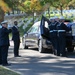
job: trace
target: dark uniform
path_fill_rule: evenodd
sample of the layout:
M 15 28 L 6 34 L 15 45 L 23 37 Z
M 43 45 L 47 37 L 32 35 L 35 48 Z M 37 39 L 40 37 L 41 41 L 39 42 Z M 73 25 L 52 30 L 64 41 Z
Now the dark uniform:
M 67 31 L 71 30 L 62 22 L 60 22 L 57 26 L 58 34 L 57 32 L 58 38 L 58 45 L 57 54 L 59 57 L 61 53 L 63 55 L 61 56 L 66 56 L 66 49 L 65 51 L 66 43 L 66 31 Z
M 19 57 L 19 52 L 20 40 L 20 36 L 19 31 L 17 27 L 17 25 L 14 25 L 12 28 L 12 39 L 14 43 L 14 55 L 15 57 Z
M 53 45 L 54 49 L 54 51 L 53 51 L 55 55 L 57 54 L 58 44 L 57 31 L 56 27 L 58 23 L 59 22 L 54 21 L 56 22 L 50 24 L 49 26 L 50 34 L 50 39 Z
M 8 28 L 2 27 L 0 30 L 0 64 L 4 65 L 8 65 L 7 59 L 8 53 L 8 49 L 10 44 L 9 43 L 9 33 L 12 31 L 7 29 Z

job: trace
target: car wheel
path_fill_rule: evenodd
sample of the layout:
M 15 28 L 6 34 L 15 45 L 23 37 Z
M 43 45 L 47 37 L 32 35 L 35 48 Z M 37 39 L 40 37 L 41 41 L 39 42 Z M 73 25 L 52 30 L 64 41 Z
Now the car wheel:
M 69 52 L 73 52 L 74 51 L 74 47 L 68 47 L 67 50 Z
M 24 49 L 28 49 L 28 46 L 26 46 L 25 39 L 24 37 L 22 40 L 23 47 Z
M 41 38 L 39 41 L 38 49 L 40 53 L 43 53 L 44 51 L 43 44 L 43 40 Z
M 53 53 L 53 46 L 51 49 L 47 49 L 48 54 L 49 53 Z

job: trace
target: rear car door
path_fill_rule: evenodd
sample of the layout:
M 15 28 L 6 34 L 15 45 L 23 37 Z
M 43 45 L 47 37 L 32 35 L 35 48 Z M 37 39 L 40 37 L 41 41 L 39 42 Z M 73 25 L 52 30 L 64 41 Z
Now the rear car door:
M 44 19 L 43 17 L 42 17 L 40 25 L 40 28 L 41 36 L 46 38 L 49 39 L 49 33 L 48 24 Z

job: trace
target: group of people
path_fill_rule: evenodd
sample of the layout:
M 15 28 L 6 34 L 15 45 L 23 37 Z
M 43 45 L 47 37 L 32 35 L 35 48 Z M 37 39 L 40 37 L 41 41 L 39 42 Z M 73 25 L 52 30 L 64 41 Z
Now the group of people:
M 66 56 L 66 48 L 65 50 L 66 46 L 66 32 L 72 30 L 68 27 L 66 27 L 68 26 L 64 24 L 64 17 L 59 17 L 61 18 L 56 17 L 50 18 L 50 20 L 43 16 L 44 20 L 47 21 L 48 25 L 49 33 L 50 37 L 49 38 L 52 43 L 53 47 L 53 53 L 58 56 Z M 20 35 L 19 32 L 17 24 L 18 26 L 18 22 L 16 21 L 14 21 L 14 26 L 10 28 L 8 28 L 8 22 L 6 21 L 5 21 L 1 22 L 2 29 L 1 27 L 0 31 L 0 65 L 6 66 L 10 65 L 7 60 L 8 54 L 8 50 L 10 45 L 9 38 L 9 33 L 12 33 L 12 39 L 14 43 L 14 57 L 21 57 L 19 54 L 20 39 Z
M 49 34 L 50 38 L 49 36 L 51 42 L 52 42 L 53 47 L 53 51 L 54 55 L 65 57 L 66 55 L 67 57 L 66 52 L 66 32 L 70 31 L 72 29 L 70 28 L 64 23 L 65 19 L 62 15 L 60 18 L 56 17 L 49 18 L 51 19 L 49 20 L 45 17 L 43 15 L 45 22 L 46 20 L 48 24 Z
M 12 39 L 14 43 L 14 57 L 20 57 L 19 52 L 20 40 L 20 36 L 18 28 L 17 24 L 18 26 L 18 22 L 16 21 L 14 21 L 14 26 L 10 28 L 8 28 L 8 22 L 6 21 L 5 21 L 1 22 L 2 29 L 1 27 L 0 29 L 0 65 L 7 66 L 12 65 L 10 64 L 9 64 L 7 60 L 8 54 L 8 50 L 10 45 L 9 38 L 9 33 L 12 33 Z

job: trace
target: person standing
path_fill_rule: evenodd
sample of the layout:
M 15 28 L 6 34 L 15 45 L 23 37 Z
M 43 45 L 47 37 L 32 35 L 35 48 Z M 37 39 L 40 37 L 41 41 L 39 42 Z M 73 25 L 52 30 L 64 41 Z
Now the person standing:
M 66 46 L 66 32 L 70 30 L 69 27 L 67 27 L 64 23 L 64 17 L 60 17 L 59 24 L 57 25 L 58 35 L 58 43 L 59 43 L 58 47 L 59 47 L 57 51 L 57 54 L 61 55 L 60 54 L 62 55 L 60 56 L 64 56 L 62 57 L 66 56 L 66 48 L 65 50 Z
M 53 17 L 52 21 L 51 19 L 52 24 L 51 22 L 49 29 L 50 27 L 50 36 L 54 49 L 53 53 L 55 54 L 53 55 L 57 55 L 58 45 L 58 43 L 57 32 L 57 28 L 56 27 L 59 23 L 59 18 L 57 17 Z
M 2 64 L 4 66 L 9 66 L 10 65 L 7 60 L 8 53 L 8 49 L 10 44 L 9 43 L 9 34 L 11 31 L 11 29 L 8 30 L 7 28 L 8 26 L 7 22 L 8 23 L 7 21 L 3 21 L 2 23 L 1 21 L 2 28 L 0 30 L 0 64 Z
M 20 41 L 20 36 L 18 28 L 17 24 L 18 26 L 18 22 L 16 21 L 14 21 L 14 26 L 12 28 L 12 39 L 14 43 L 14 57 L 22 57 L 19 55 L 19 51 Z

